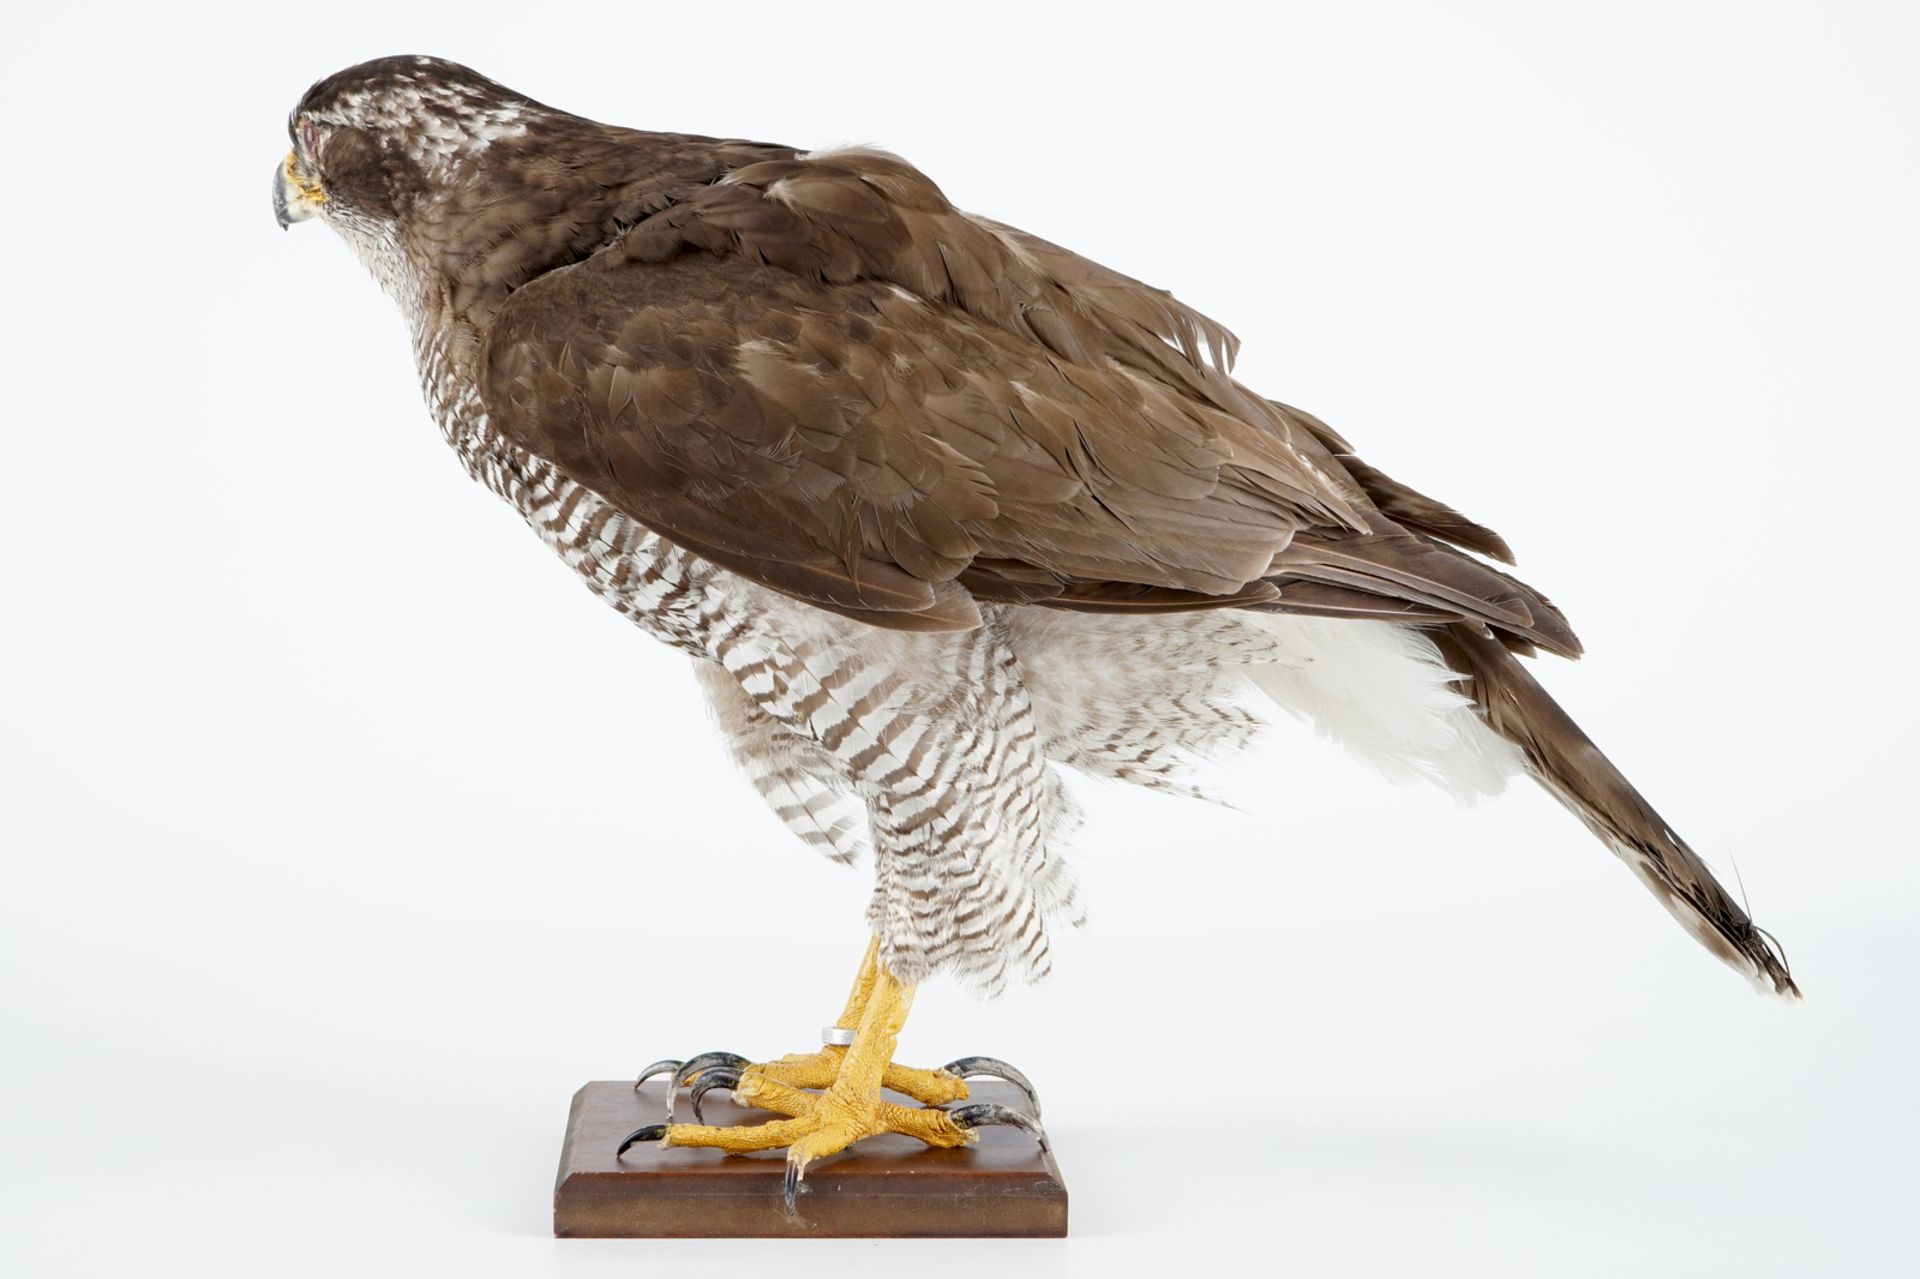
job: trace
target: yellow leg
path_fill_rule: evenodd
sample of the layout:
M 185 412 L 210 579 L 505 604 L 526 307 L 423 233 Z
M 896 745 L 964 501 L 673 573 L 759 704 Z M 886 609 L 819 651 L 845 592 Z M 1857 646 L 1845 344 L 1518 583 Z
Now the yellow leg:
M 745 1099 L 750 1082 L 783 1084 L 792 1089 L 825 1090 L 834 1084 L 848 1050 L 845 1045 L 828 1045 L 815 1052 L 790 1054 L 773 1061 L 748 1065 L 741 1070 L 741 1086 L 734 1089 L 735 1096 Z M 970 1093 L 963 1079 L 946 1071 L 907 1066 L 888 1061 L 882 1077 L 883 1087 L 932 1107 L 969 1099 Z M 880 974 L 878 938 L 870 941 L 842 1013 L 833 1024 L 841 1030 L 857 1031 L 864 1011 L 873 994 Z

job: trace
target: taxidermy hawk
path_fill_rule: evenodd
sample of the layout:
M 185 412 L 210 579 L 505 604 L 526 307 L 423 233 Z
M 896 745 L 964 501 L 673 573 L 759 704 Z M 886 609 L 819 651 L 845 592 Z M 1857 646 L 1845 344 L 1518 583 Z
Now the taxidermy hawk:
M 405 314 L 430 412 L 470 474 L 508 502 L 597 595 L 647 633 L 686 652 L 749 779 L 800 839 L 840 862 L 871 848 L 867 958 L 829 1046 L 759 1065 L 722 1053 L 662 1065 L 676 1086 L 719 1087 L 786 1118 L 751 1126 L 653 1125 L 628 1139 L 735 1151 L 788 1150 L 788 1202 L 807 1163 L 881 1131 L 959 1146 L 984 1122 L 1036 1126 L 1028 1114 L 966 1102 L 969 1073 L 1018 1074 L 981 1058 L 930 1071 L 891 1061 L 916 983 L 942 972 L 989 989 L 1048 971 L 1050 924 L 1080 912 L 1061 846 L 1075 820 L 1061 768 L 1191 793 L 1191 765 L 1245 743 L 1259 725 L 1248 696 L 1265 695 L 1382 771 L 1474 798 L 1530 775 L 1582 820 L 1712 953 L 1775 993 L 1797 994 L 1781 951 L 1522 666 L 1535 650 L 1576 657 L 1576 637 L 1549 599 L 1491 563 L 1512 561 L 1500 536 L 1364 462 L 1334 428 L 1233 380 L 1234 337 L 1169 295 L 1019 230 L 954 208 L 930 178 L 894 155 L 867 149 L 826 151 L 612 127 L 552 109 L 449 61 L 395 56 L 317 82 L 298 103 L 272 193 L 280 224 L 319 218 L 346 240 Z M 882 1086 L 922 1104 L 887 1104 Z

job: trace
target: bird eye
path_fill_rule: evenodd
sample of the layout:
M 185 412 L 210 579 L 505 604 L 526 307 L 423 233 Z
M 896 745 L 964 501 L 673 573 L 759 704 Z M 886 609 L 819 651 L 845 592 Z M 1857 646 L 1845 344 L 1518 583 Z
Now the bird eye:
M 315 157 L 317 151 L 318 137 L 318 130 L 316 124 L 309 118 L 304 118 L 300 121 L 299 132 L 302 150 L 309 159 Z

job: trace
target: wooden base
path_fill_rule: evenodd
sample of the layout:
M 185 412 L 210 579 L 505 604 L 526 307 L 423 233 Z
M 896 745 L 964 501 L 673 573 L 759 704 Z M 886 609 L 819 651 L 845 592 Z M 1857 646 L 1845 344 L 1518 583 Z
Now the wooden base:
M 729 1156 L 707 1149 L 664 1149 L 653 1143 L 638 1144 L 616 1161 L 618 1143 L 632 1130 L 663 1119 L 666 1083 L 654 1080 L 637 1093 L 629 1081 L 589 1082 L 574 1096 L 556 1184 L 554 1230 L 559 1237 L 1064 1237 L 1067 1232 L 1067 1195 L 1057 1165 L 1026 1132 L 1006 1127 L 983 1128 L 977 1144 L 939 1151 L 904 1136 L 882 1135 L 808 1167 L 796 1220 L 785 1216 L 781 1197 L 785 1151 Z M 734 1105 L 719 1091 L 702 1100 L 707 1123 L 761 1122 L 776 1116 Z M 1025 1108 L 1025 1095 L 1011 1085 L 982 1080 L 969 1085 L 975 1100 Z

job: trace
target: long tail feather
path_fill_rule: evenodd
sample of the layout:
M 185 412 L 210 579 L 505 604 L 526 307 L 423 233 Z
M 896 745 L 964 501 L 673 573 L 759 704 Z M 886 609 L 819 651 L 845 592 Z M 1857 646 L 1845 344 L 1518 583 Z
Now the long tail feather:
M 1772 993 L 1797 998 L 1799 994 L 1779 945 L 1733 901 L 1708 868 L 1498 640 L 1470 626 L 1454 625 L 1428 631 L 1451 667 L 1462 676 L 1461 689 L 1475 700 L 1490 728 L 1520 749 L 1534 778 L 1589 827 L 1632 868 L 1678 920 L 1713 953 Z

